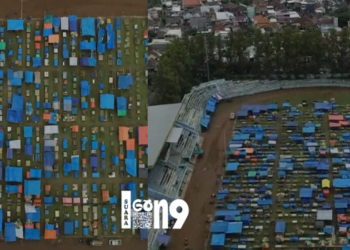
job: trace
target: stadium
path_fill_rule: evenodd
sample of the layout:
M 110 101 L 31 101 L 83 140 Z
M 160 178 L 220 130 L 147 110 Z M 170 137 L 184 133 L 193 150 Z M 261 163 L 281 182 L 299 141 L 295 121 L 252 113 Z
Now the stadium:
M 189 237 L 189 247 L 196 249 L 206 246 L 220 249 L 225 247 L 250 247 L 267 248 L 271 246 L 298 247 L 306 245 L 310 247 L 347 245 L 347 241 L 334 229 L 341 226 L 338 218 L 346 210 L 338 208 L 344 199 L 338 202 L 331 201 L 326 196 L 325 201 L 321 201 L 321 178 L 328 179 L 335 190 L 331 189 L 331 197 L 345 197 L 341 179 L 338 175 L 346 161 L 341 164 L 335 154 L 322 158 L 320 155 L 328 141 L 333 136 L 343 138 L 343 134 L 333 130 L 348 119 L 346 115 L 348 94 L 344 89 L 350 86 L 350 82 L 341 80 L 318 79 L 286 81 L 261 81 L 235 82 L 222 79 L 204 83 L 192 89 L 179 104 L 153 106 L 149 107 L 149 138 L 150 152 L 148 162 L 151 171 L 149 175 L 149 198 L 154 199 L 165 199 L 169 201 L 179 198 L 185 198 L 190 207 L 190 216 L 183 229 L 170 233 L 163 230 L 149 230 L 149 249 L 158 249 L 160 245 L 168 245 L 171 250 L 183 248 L 183 239 Z M 258 159 L 254 166 L 267 164 L 265 170 L 248 171 L 249 162 L 230 155 L 227 148 L 235 139 L 231 135 L 235 129 L 243 131 L 249 124 L 267 129 L 275 136 L 268 139 L 269 148 L 262 148 L 260 153 L 253 157 Z M 258 198 L 256 204 L 250 203 L 251 207 L 267 208 L 272 217 L 264 220 L 274 223 L 272 230 L 265 230 L 261 237 L 254 238 L 255 230 L 265 227 L 259 223 L 259 215 L 255 216 L 250 207 L 243 210 L 248 214 L 240 214 L 234 202 L 228 203 L 227 198 L 235 198 L 240 186 L 246 185 L 244 180 L 239 184 L 233 185 L 233 176 L 247 176 L 250 187 L 260 190 L 259 182 L 276 184 L 276 188 L 267 191 L 271 192 L 270 197 Z M 278 148 L 279 140 L 287 145 L 294 136 L 289 136 L 290 131 L 302 134 L 298 137 L 305 145 L 316 145 L 317 157 L 311 153 L 309 146 L 305 150 L 304 155 L 296 157 L 296 163 L 290 164 Z M 293 171 L 304 183 L 290 183 L 295 189 L 297 204 L 304 208 L 303 212 L 298 214 L 294 210 L 301 209 L 294 205 L 292 213 L 289 209 L 290 204 L 277 199 L 276 194 L 284 193 L 279 184 L 280 178 L 287 178 Z M 245 118 L 244 112 L 266 113 L 278 112 L 280 117 L 272 118 L 268 115 L 260 120 L 252 122 Z M 210 165 L 222 165 L 222 170 L 219 187 L 215 187 L 215 174 L 221 170 L 209 171 Z M 310 216 L 312 222 L 306 221 L 304 227 L 296 229 L 296 220 L 289 217 Z M 198 190 L 194 196 L 188 193 L 196 189 L 204 189 L 207 197 L 203 202 L 193 201 L 195 196 L 201 196 Z M 213 180 L 213 185 L 209 183 L 201 184 L 201 180 L 195 180 L 195 175 L 204 175 L 205 171 Z M 304 124 L 304 127 L 289 128 L 285 119 L 289 119 L 293 112 L 294 124 Z M 191 215 L 191 206 L 190 202 L 198 202 L 199 215 Z M 335 98 L 337 111 L 324 103 Z M 309 201 L 319 205 L 311 211 L 305 209 Z M 230 111 L 240 115 L 236 121 L 229 121 Z M 281 165 L 295 166 L 292 172 L 280 169 Z M 309 128 L 311 122 L 322 121 L 315 130 Z M 335 112 L 345 114 L 337 121 L 332 121 Z M 288 149 L 293 159 L 298 149 L 291 146 Z M 307 229 L 317 229 L 316 234 L 309 237 Z M 308 171 L 300 170 L 299 166 L 312 165 Z M 210 196 L 212 187 L 216 188 L 214 201 Z M 207 214 L 214 214 L 210 224 L 206 220 Z M 317 218 L 320 216 L 332 216 L 330 221 Z M 311 104 L 302 108 L 301 103 L 306 100 Z M 210 133 L 216 133 L 215 140 L 210 141 Z M 287 214 L 277 218 L 277 211 Z M 316 176 L 309 180 L 302 175 Z M 223 151 L 226 157 L 220 157 L 219 151 Z M 229 217 L 236 217 L 241 219 L 232 221 Z M 221 217 L 224 223 L 215 222 Z M 251 179 L 253 174 L 262 176 Z M 243 169 L 237 171 L 239 165 Z M 317 102 L 311 103 L 317 97 Z M 271 126 L 277 126 L 274 131 Z M 313 138 L 309 133 L 315 133 Z M 219 145 L 226 147 L 219 149 Z

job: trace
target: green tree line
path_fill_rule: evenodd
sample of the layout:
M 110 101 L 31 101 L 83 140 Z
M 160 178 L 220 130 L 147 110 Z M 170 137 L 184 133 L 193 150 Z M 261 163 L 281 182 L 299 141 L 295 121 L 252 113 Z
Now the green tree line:
M 153 104 L 160 104 L 180 102 L 183 96 L 190 91 L 192 87 L 208 80 L 206 60 L 208 58 L 210 80 L 224 78 L 228 80 L 235 79 L 277 79 L 283 76 L 285 78 L 305 76 L 309 74 L 318 75 L 327 73 L 344 75 L 350 72 L 349 64 L 350 48 L 350 31 L 346 26 L 340 33 L 332 29 L 327 36 L 323 35 L 319 29 L 301 31 L 292 27 L 286 27 L 278 33 L 263 34 L 258 30 L 241 31 L 230 33 L 226 39 L 210 34 L 204 35 L 200 34 L 190 37 L 186 36 L 173 41 L 159 60 L 156 73 L 150 75 L 151 91 L 154 95 Z M 254 59 L 248 56 L 247 48 L 251 48 L 255 53 Z

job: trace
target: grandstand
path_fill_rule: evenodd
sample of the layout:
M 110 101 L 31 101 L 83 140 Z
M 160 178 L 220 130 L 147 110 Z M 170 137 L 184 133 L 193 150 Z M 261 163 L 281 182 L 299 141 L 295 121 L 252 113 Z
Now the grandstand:
M 193 167 L 192 161 L 195 149 L 200 142 L 200 135 L 201 131 L 209 126 L 209 121 L 203 128 L 203 121 L 204 117 L 209 120 L 208 116 L 211 112 L 206 108 L 209 101 L 213 101 L 217 102 L 223 99 L 231 98 L 237 95 L 237 91 L 232 81 L 227 81 L 222 79 L 204 83 L 193 88 L 191 92 L 184 97 L 182 103 L 177 104 L 153 106 L 149 107 L 149 144 L 150 150 L 149 161 L 149 165 L 152 169 L 149 176 L 148 186 L 149 198 L 156 200 L 165 199 L 169 202 L 175 199 L 184 197 L 186 190 L 186 185 L 190 180 Z M 150 229 L 149 231 L 148 246 L 150 250 L 158 249 L 159 245 L 164 244 L 169 240 L 168 237 L 163 235 L 163 230 Z

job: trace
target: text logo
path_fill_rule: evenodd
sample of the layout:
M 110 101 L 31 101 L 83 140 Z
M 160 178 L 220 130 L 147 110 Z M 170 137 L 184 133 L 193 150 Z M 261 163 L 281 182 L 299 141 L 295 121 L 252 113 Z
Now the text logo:
M 168 218 L 170 214 L 176 221 L 172 229 L 181 229 L 188 216 L 189 212 L 189 208 L 187 203 L 183 200 L 180 199 L 174 200 L 169 206 L 166 200 L 154 201 L 148 200 L 143 201 L 138 199 L 133 202 L 132 206 L 133 212 L 133 228 L 136 229 L 140 228 L 143 229 L 148 229 L 152 228 L 152 223 L 153 221 L 153 229 L 168 229 L 169 223 Z M 162 226 L 160 226 L 160 218 L 162 218 Z M 154 217 L 152 221 L 152 210 Z
M 131 205 L 132 207 L 131 200 L 131 191 L 120 191 L 122 192 L 121 211 L 121 228 L 124 229 L 131 229 Z

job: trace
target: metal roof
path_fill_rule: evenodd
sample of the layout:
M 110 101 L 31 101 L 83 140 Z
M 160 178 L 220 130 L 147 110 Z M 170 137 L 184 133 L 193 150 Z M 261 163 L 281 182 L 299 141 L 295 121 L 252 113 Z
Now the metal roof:
M 148 166 L 154 166 L 166 140 L 170 132 L 175 121 L 177 115 L 181 106 L 181 102 L 176 104 L 172 104 L 152 106 L 148 106 L 148 136 L 149 134 L 148 141 Z

